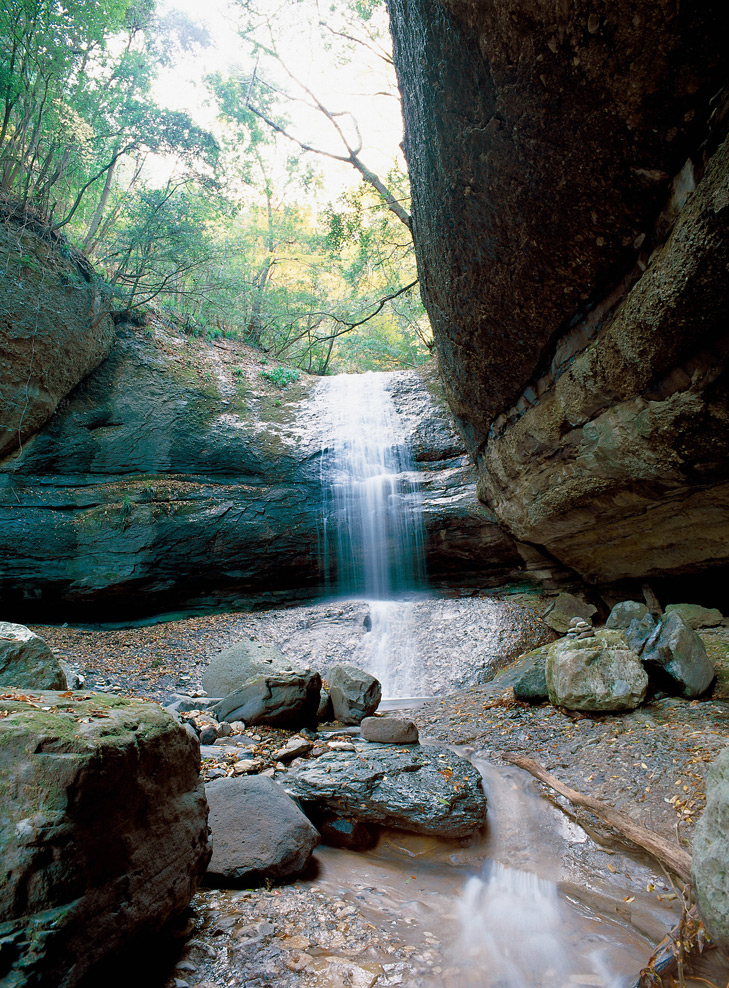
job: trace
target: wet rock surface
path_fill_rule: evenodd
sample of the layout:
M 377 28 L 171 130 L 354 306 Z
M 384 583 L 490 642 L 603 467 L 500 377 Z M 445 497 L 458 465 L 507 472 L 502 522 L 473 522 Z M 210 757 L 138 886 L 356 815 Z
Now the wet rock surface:
M 329 750 L 316 759 L 297 766 L 277 778 L 288 791 L 305 805 L 311 803 L 317 810 L 414 832 L 454 838 L 469 837 L 484 824 L 486 812 L 486 802 L 479 773 L 466 760 L 451 752 L 433 746 L 411 745 L 403 748 L 353 739 L 348 750 Z
M 538 593 L 495 598 L 484 595 L 454 599 L 434 597 L 398 602 L 385 602 L 384 606 L 365 601 L 338 601 L 250 613 L 237 612 L 193 617 L 147 626 L 105 630 L 83 627 L 34 626 L 34 630 L 59 652 L 59 657 L 85 675 L 90 688 L 122 692 L 143 689 L 146 694 L 165 703 L 177 693 L 188 695 L 200 690 L 206 669 L 222 651 L 244 638 L 276 646 L 298 668 L 320 669 L 324 677 L 333 664 L 350 663 L 373 672 L 382 683 L 384 695 L 426 696 L 490 678 L 495 670 L 507 664 L 535 645 L 553 640 L 555 634 L 544 625 L 531 605 L 540 599 Z M 386 661 L 377 659 L 383 645 L 389 650 Z
M 189 338 L 157 319 L 144 326 L 120 325 L 111 355 L 73 391 L 57 414 L 24 450 L 0 463 L 0 551 L 8 560 L 0 575 L 0 599 L 18 619 L 41 606 L 59 620 L 87 620 L 91 605 L 97 619 L 119 620 L 193 605 L 212 606 L 239 601 L 265 603 L 315 596 L 323 582 L 318 552 L 322 473 L 326 473 L 329 422 L 317 393 L 327 384 L 306 374 L 282 391 L 261 375 L 260 355 L 236 341 L 218 340 L 213 345 Z M 407 371 L 387 376 L 409 441 L 413 441 L 422 493 L 428 573 L 431 581 L 461 581 L 477 573 L 477 582 L 502 582 L 522 566 L 518 551 L 476 496 L 473 471 L 432 374 Z

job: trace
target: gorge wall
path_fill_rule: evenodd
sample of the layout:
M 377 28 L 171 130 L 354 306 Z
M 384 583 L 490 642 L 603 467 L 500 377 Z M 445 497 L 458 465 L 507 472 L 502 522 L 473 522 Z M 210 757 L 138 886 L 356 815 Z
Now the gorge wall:
M 0 199 L 0 270 L 2 274 L 2 292 L 0 298 L 0 456 L 17 448 L 50 418 L 62 398 L 108 355 L 114 342 L 114 331 L 108 295 L 87 259 L 27 208 Z
M 305 376 L 282 391 L 263 376 L 262 356 L 235 341 L 191 339 L 160 319 L 142 325 L 120 324 L 111 355 L 64 399 L 49 423 L 0 464 L 0 602 L 9 620 L 122 620 L 195 605 L 275 603 L 323 592 L 319 553 L 322 465 L 328 454 L 322 414 L 315 395 L 320 379 Z M 428 572 L 433 582 L 467 579 L 469 572 L 485 583 L 504 581 L 520 563 L 514 546 L 476 496 L 473 471 L 433 376 L 405 372 L 392 375 L 390 386 L 417 463 L 423 487 Z
M 388 0 L 406 129 L 405 148 L 411 174 L 413 226 L 423 297 L 431 318 L 447 397 L 479 472 L 479 495 L 511 535 L 595 583 L 717 572 L 729 563 L 729 430 L 727 360 L 729 339 L 729 151 L 726 146 L 729 57 L 721 35 L 726 15 L 721 4 L 680 5 L 664 0 L 640 7 L 623 2 L 548 3 L 544 0 Z

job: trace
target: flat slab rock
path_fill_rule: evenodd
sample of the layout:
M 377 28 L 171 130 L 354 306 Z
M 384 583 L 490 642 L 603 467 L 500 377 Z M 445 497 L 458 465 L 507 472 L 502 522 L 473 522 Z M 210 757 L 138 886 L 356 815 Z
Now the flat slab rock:
M 459 838 L 471 835 L 483 825 L 487 808 L 480 774 L 470 762 L 447 749 L 434 746 L 412 745 L 401 747 L 352 739 L 350 751 L 332 750 L 311 761 L 296 766 L 278 778 L 287 791 L 305 805 L 312 804 L 319 811 L 414 832 Z

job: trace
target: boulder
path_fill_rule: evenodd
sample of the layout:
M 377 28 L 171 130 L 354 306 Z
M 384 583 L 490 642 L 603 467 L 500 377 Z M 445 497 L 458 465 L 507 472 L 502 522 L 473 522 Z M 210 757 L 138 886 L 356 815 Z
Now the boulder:
M 2 866 L 0 885 L 0 982 L 9 985 L 52 985 L 56 988 L 70 988 L 89 976 L 98 963 L 133 942 L 157 936 L 168 922 L 186 909 L 210 857 L 205 796 L 199 780 L 199 746 L 173 718 L 156 704 L 104 694 L 39 691 L 5 691 L 0 706 L 0 859 Z
M 13 687 L 46 690 L 66 690 L 68 685 L 65 672 L 45 641 L 23 625 L 0 621 L 0 685 Z
M 560 634 L 564 634 L 569 630 L 571 620 L 575 617 L 583 618 L 588 621 L 597 612 L 597 608 L 574 595 L 566 592 L 561 592 L 556 599 L 544 617 L 545 623 Z
M 412 720 L 397 716 L 372 716 L 363 718 L 360 725 L 361 735 L 366 741 L 390 744 L 417 744 L 419 740 L 418 728 Z
M 548 646 L 542 646 L 532 650 L 521 658 L 530 658 L 531 660 L 514 684 L 513 688 L 515 700 L 535 705 L 548 702 L 549 698 L 546 676 L 546 666 Z
M 645 699 L 648 683 L 648 677 L 638 656 L 627 645 L 620 632 L 613 630 L 598 630 L 591 639 L 560 639 L 549 646 L 546 667 L 546 677 L 550 701 L 555 705 L 570 709 L 590 711 L 614 711 L 635 709 Z
M 248 725 L 263 724 L 296 730 L 315 722 L 320 697 L 321 679 L 318 673 L 307 671 L 295 671 L 288 673 L 262 675 L 249 680 L 242 687 L 220 701 L 210 711 L 218 721 L 241 721 Z
M 628 626 L 621 631 L 622 634 L 629 646 L 633 651 L 640 655 L 644 648 L 646 643 L 655 631 L 658 623 L 654 615 L 647 611 L 639 618 L 633 619 Z
M 698 911 L 710 937 L 722 951 L 729 954 L 729 748 L 725 748 L 718 756 L 707 773 L 706 794 L 706 808 L 695 829 L 692 853 L 692 880 Z
M 645 603 L 635 601 L 627 600 L 618 603 L 611 610 L 606 622 L 605 627 L 609 629 L 622 629 L 626 628 L 635 620 L 640 620 L 648 613 L 648 609 Z
M 273 755 L 274 760 L 280 762 L 288 762 L 298 757 L 301 757 L 311 751 L 313 747 L 313 743 L 306 738 L 299 735 L 295 735 L 289 738 L 283 747 L 275 751 Z
M 679 603 L 677 604 L 670 604 L 665 607 L 665 614 L 678 613 L 683 619 L 692 629 L 715 627 L 723 623 L 723 614 L 716 608 L 707 608 L 697 604 Z
M 263 882 L 267 879 L 278 880 L 300 873 L 306 866 L 320 839 L 319 833 L 279 784 L 263 775 L 244 778 L 220 778 L 207 784 L 206 793 L 210 811 L 209 819 L 212 834 L 213 852 L 206 878 L 207 883 L 214 886 L 246 885 Z
M 234 692 L 249 679 L 270 673 L 285 673 L 293 670 L 295 666 L 274 646 L 265 644 L 252 640 L 244 639 L 221 652 L 212 659 L 203 676 L 202 687 L 209 696 L 224 697 Z
M 363 718 L 371 715 L 376 711 L 382 696 L 381 684 L 375 677 L 351 665 L 342 664 L 331 667 L 327 673 L 327 678 L 334 717 L 338 722 L 346 724 L 359 724 Z
M 483 824 L 486 812 L 486 802 L 480 774 L 470 762 L 448 750 L 434 746 L 409 746 L 405 748 L 353 739 L 347 750 L 329 750 L 316 758 L 293 767 L 280 779 L 287 791 L 300 801 L 307 812 L 359 820 L 414 832 L 461 839 L 473 833 Z
M 646 643 L 642 655 L 644 666 L 666 692 L 690 698 L 698 697 L 706 692 L 714 679 L 715 671 L 700 637 L 684 620 L 679 613 L 674 611 L 664 616 Z

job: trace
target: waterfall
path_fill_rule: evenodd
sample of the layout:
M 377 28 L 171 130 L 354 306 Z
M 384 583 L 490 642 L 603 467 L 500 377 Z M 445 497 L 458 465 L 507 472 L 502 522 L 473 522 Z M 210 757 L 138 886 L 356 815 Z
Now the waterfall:
M 422 586 L 424 581 L 422 513 L 414 464 L 391 397 L 384 384 L 388 376 L 379 372 L 357 375 L 339 375 L 326 381 L 326 400 L 329 407 L 331 447 L 323 478 L 322 565 L 330 587 L 343 596 L 360 595 L 373 600 L 390 600 Z
M 418 478 L 403 426 L 386 385 L 389 375 L 380 372 L 357 375 L 339 375 L 323 381 L 321 395 L 326 406 L 325 453 L 322 460 L 321 564 L 328 590 L 339 597 L 363 597 L 370 602 L 369 629 L 362 664 L 381 681 L 385 697 L 412 695 L 424 691 L 417 675 L 418 659 L 408 630 L 413 609 L 404 598 L 425 585 L 423 521 Z

